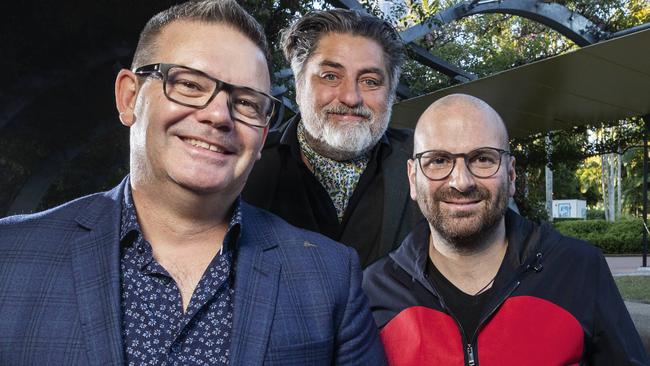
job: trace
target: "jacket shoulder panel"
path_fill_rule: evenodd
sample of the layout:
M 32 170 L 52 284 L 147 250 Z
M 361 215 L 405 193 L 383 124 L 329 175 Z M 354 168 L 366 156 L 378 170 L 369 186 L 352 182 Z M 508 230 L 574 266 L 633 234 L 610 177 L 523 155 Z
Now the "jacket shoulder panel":
M 70 232 L 79 230 L 79 225 L 74 219 L 80 215 L 95 201 L 104 197 L 105 193 L 96 193 L 91 195 L 79 198 L 56 207 L 40 212 L 29 214 L 10 216 L 0 220 L 0 251 L 12 242 L 18 243 L 22 246 L 28 246 L 32 245 L 37 247 L 49 246 L 62 243 L 56 238 L 63 237 L 67 237 L 69 241 Z

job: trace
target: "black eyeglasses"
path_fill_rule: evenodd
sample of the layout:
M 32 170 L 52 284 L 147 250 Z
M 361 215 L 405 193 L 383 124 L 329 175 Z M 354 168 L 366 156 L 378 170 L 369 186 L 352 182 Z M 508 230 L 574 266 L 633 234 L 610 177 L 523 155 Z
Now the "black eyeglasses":
M 155 75 L 163 80 L 163 88 L 164 94 L 169 100 L 182 105 L 202 109 L 208 106 L 209 104 L 220 91 L 226 91 L 228 95 L 228 103 L 232 118 L 249 125 L 262 128 L 267 126 L 281 102 L 277 99 L 267 94 L 248 87 L 234 85 L 212 77 L 201 71 L 181 65 L 161 63 L 137 67 L 133 72 L 142 76 Z
M 452 172 L 456 164 L 456 159 L 462 157 L 470 173 L 474 176 L 480 178 L 488 178 L 496 174 L 500 168 L 502 155 L 511 153 L 508 151 L 491 147 L 482 147 L 466 153 L 453 154 L 446 151 L 436 150 L 429 150 L 415 154 L 414 159 L 419 161 L 419 165 L 421 170 L 426 177 L 431 180 L 442 180 L 448 177 Z

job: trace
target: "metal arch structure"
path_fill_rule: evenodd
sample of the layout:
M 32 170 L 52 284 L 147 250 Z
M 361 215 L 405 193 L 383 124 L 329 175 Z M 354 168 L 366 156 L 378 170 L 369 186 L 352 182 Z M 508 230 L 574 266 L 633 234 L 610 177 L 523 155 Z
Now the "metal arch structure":
M 493 0 L 483 1 L 473 0 L 463 2 L 433 15 L 423 22 L 408 29 L 401 33 L 404 41 L 410 43 L 422 37 L 442 25 L 473 15 L 492 13 L 498 13 L 515 15 L 532 20 L 549 27 L 571 40 L 581 47 L 596 43 L 605 38 L 609 38 L 609 33 L 601 31 L 596 25 L 580 14 L 571 10 L 560 4 L 537 0 Z
M 650 23 L 645 24 L 613 33 L 603 31 L 583 16 L 561 5 L 542 0 L 473 0 L 462 2 L 452 7 L 437 13 L 423 22 L 408 29 L 400 34 L 411 50 L 415 41 L 441 26 L 468 16 L 487 13 L 496 13 L 511 14 L 529 19 L 545 25 L 571 40 L 580 47 L 593 45 L 601 41 L 628 35 L 650 29 Z M 648 136 L 650 132 L 650 115 L 646 114 L 642 117 L 645 122 L 643 148 L 643 212 L 642 217 L 644 226 L 643 235 L 643 247 L 642 266 L 647 268 L 648 244 L 648 238 L 650 231 L 647 226 L 648 206 L 648 174 L 650 162 L 648 155 Z M 331 5 L 352 9 L 364 9 L 356 0 L 327 0 Z M 435 60 L 431 60 L 429 66 L 462 82 L 463 77 L 459 74 L 454 75 L 453 69 L 442 67 Z M 425 49 L 419 49 L 426 57 L 431 56 Z M 419 58 L 413 57 L 418 61 L 422 62 Z
M 400 34 L 408 49 L 412 59 L 447 76 L 460 83 L 476 80 L 477 76 L 439 57 L 433 55 L 423 47 L 414 42 L 443 25 L 469 16 L 487 13 L 499 13 L 517 15 L 545 25 L 570 39 L 581 47 L 595 43 L 605 38 L 610 38 L 610 34 L 599 30 L 597 26 L 580 14 L 573 11 L 560 4 L 546 2 L 542 0 L 473 0 L 462 2 L 454 6 L 439 12 L 419 24 L 409 28 Z M 367 13 L 366 9 L 356 0 L 325 0 L 330 4 L 336 7 L 354 10 Z M 401 80 L 396 91 L 399 97 L 408 99 L 414 96 L 405 82 Z M 283 103 L 281 111 L 283 115 L 286 108 L 296 112 L 295 106 L 283 97 Z M 291 77 L 291 69 L 286 69 L 276 73 L 276 77 L 283 78 Z M 282 92 L 277 92 L 273 95 L 281 96 Z M 283 88 L 277 87 L 278 91 Z
M 583 16 L 559 4 L 545 2 L 541 0 L 474 0 L 463 2 L 437 13 L 419 24 L 399 33 L 409 49 L 411 58 L 422 64 L 435 70 L 461 83 L 477 79 L 477 76 L 452 64 L 441 58 L 433 55 L 424 48 L 414 42 L 442 25 L 473 15 L 488 13 L 495 13 L 512 14 L 536 21 L 553 29 L 571 40 L 581 47 L 595 43 L 604 38 L 608 38 L 609 34 L 599 30 L 597 26 Z M 333 6 L 367 13 L 364 7 L 356 0 L 325 0 Z M 413 96 L 405 82 L 399 82 L 397 93 L 401 98 L 409 98 Z M 290 72 L 286 70 L 282 70 L 283 77 L 289 76 Z
M 547 2 L 542 0 L 473 0 L 465 1 L 437 13 L 421 23 L 411 27 L 400 33 L 402 38 L 411 52 L 411 57 L 420 63 L 450 77 L 458 82 L 465 82 L 477 79 L 477 76 L 433 55 L 414 42 L 441 26 L 469 16 L 490 13 L 497 13 L 517 15 L 537 22 L 547 26 L 573 41 L 580 47 L 596 43 L 601 40 L 612 37 L 609 33 L 601 31 L 596 25 L 580 14 L 573 11 L 560 4 Z M 355 0 L 326 0 L 333 6 L 366 12 L 362 5 Z M 409 89 L 403 83 L 402 88 Z

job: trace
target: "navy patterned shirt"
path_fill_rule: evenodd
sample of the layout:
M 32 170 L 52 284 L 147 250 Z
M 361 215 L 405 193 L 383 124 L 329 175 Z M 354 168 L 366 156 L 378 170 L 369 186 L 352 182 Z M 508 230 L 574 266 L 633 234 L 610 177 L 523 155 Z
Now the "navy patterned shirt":
M 184 314 L 180 291 L 171 276 L 153 257 L 151 245 L 144 239 L 139 226 L 129 184 L 127 183 L 122 207 L 120 236 L 121 250 L 121 290 L 122 332 L 127 365 L 228 365 L 232 325 L 234 289 L 234 255 L 241 227 L 240 200 L 236 201 L 231 220 L 220 253 L 214 257 L 199 282 Z

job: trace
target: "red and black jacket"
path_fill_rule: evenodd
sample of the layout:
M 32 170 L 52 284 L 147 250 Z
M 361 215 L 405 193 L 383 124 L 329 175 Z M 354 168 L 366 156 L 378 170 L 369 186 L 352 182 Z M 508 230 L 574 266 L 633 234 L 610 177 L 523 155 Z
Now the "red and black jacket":
M 365 270 L 363 283 L 391 365 L 546 365 L 650 365 L 646 353 L 601 252 L 588 243 L 561 235 L 548 225 L 540 226 L 509 210 L 506 216 L 506 229 L 509 245 L 503 262 L 493 285 L 493 295 L 483 312 L 476 334 L 464 334 L 455 316 L 446 308 L 444 300 L 424 274 L 428 253 L 429 225 L 424 221 L 416 227 L 397 249 Z

